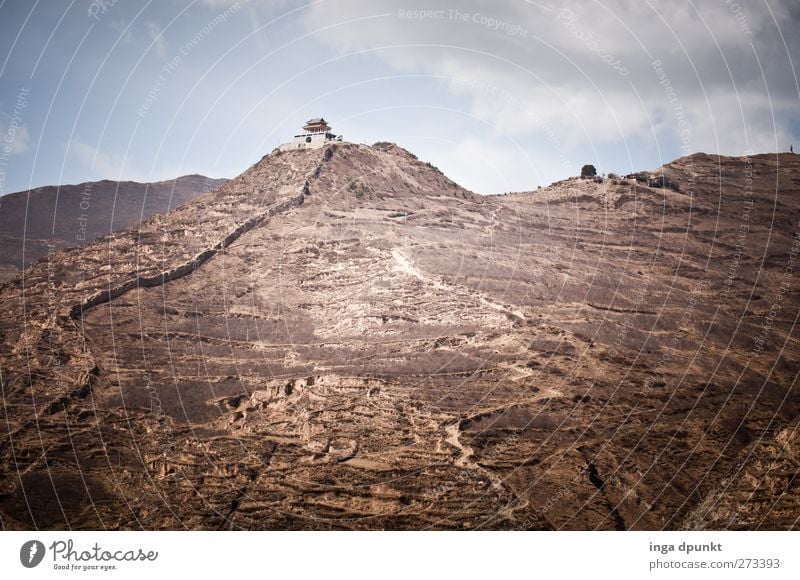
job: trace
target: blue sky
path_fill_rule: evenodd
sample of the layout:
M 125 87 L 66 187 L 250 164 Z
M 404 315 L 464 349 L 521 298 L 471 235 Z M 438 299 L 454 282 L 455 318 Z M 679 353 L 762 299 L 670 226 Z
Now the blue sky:
M 0 4 L 0 179 L 0 194 L 43 185 L 101 179 L 161 180 L 192 172 L 231 178 L 291 137 L 306 118 L 323 115 L 346 140 L 357 142 L 394 141 L 441 168 L 456 181 L 480 193 L 528 190 L 577 173 L 583 163 L 594 163 L 602 172 L 623 172 L 656 167 L 691 150 L 741 155 L 746 151 L 777 151 L 800 145 L 800 90 L 793 65 L 800 53 L 796 32 L 800 11 L 791 0 L 741 0 L 557 2 L 465 0 L 396 0 L 251 1 L 7 0 Z

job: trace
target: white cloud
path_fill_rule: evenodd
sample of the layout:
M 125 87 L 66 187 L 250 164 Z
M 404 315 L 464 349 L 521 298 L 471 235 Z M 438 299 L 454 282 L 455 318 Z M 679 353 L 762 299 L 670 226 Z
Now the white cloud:
M 224 8 L 235 5 L 245 3 L 249 0 L 202 0 L 202 3 L 212 8 Z
M 167 53 L 167 44 L 159 25 L 153 22 L 145 23 L 152 46 L 157 56 L 164 58 Z
M 308 30 L 341 24 L 316 38 L 340 51 L 366 50 L 400 72 L 417 72 L 441 76 L 449 90 L 465 98 L 468 113 L 491 124 L 500 132 L 515 138 L 553 132 L 570 148 L 586 143 L 603 144 L 633 138 L 675 141 L 686 124 L 690 127 L 692 150 L 737 154 L 748 148 L 772 150 L 785 147 L 791 121 L 798 121 L 798 94 L 790 70 L 789 58 L 774 23 L 772 12 L 785 37 L 790 37 L 800 13 L 790 0 L 770 0 L 769 11 L 763 2 L 740 0 L 735 3 L 712 0 L 643 2 L 636 0 L 607 0 L 601 3 L 562 1 L 488 3 L 483 0 L 459 0 L 457 12 L 449 0 L 409 0 L 400 6 L 395 0 L 342 0 L 313 4 L 305 16 Z M 659 59 L 669 81 L 661 84 L 652 64 Z
M 197 174 L 214 177 L 221 174 L 217 171 L 209 171 L 208 167 L 184 164 L 176 165 L 166 163 L 154 168 L 150 171 L 143 171 L 132 163 L 132 159 L 119 154 L 106 152 L 97 147 L 84 142 L 78 138 L 74 138 L 66 146 L 68 158 L 78 163 L 88 171 L 93 179 L 106 179 L 119 181 L 130 180 L 142 182 L 149 182 L 170 180 L 184 175 Z M 236 173 L 230 172 L 226 177 Z
M 140 179 L 139 174 L 131 169 L 128 159 L 122 155 L 105 152 L 98 148 L 83 142 L 77 138 L 73 138 L 67 145 L 67 156 L 82 165 L 91 172 L 94 178 L 115 180 L 130 179 Z
M 25 124 L 17 124 L 12 122 L 4 123 L 0 122 L 0 135 L 2 135 L 2 141 L 0 144 L 0 149 L 10 154 L 18 154 L 27 151 L 30 147 L 30 134 Z
M 133 41 L 133 37 L 130 26 L 125 21 L 121 20 L 110 21 L 110 26 L 120 37 L 120 42 L 124 44 L 129 44 Z
M 447 175 L 458 175 L 459 184 L 475 192 L 483 194 L 490 194 L 533 189 L 533 183 L 538 181 L 538 175 L 530 160 L 520 151 L 506 145 L 471 136 L 460 142 L 444 148 L 437 158 L 438 167 Z

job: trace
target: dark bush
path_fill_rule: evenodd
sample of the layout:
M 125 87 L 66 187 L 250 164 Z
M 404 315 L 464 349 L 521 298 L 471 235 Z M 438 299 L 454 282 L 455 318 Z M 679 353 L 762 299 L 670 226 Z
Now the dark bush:
M 425 162 L 425 166 L 426 166 L 431 169 L 438 173 L 442 173 L 440 169 L 434 165 L 429 162 Z
M 587 164 L 582 167 L 581 172 L 581 177 L 586 178 L 593 177 L 597 175 L 596 169 L 592 164 Z
M 352 180 L 349 185 L 348 188 L 350 192 L 354 193 L 355 197 L 360 199 L 369 193 L 369 189 L 362 183 L 358 180 Z
M 642 183 L 647 184 L 649 180 L 649 175 L 644 172 L 639 172 L 637 173 L 628 174 L 624 177 L 627 179 L 635 179 L 638 183 Z
M 662 174 L 660 175 L 652 176 L 648 181 L 648 186 L 655 188 L 666 188 L 671 189 L 675 191 L 679 191 L 679 187 L 676 182 L 671 181 L 666 175 Z

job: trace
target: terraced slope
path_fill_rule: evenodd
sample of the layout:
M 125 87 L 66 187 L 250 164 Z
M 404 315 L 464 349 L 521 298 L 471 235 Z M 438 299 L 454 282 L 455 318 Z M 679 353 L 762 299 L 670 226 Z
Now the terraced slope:
M 700 154 L 678 160 L 652 175 L 601 181 L 571 179 L 534 192 L 492 197 L 475 196 L 397 146 L 340 143 L 323 150 L 272 153 L 239 177 L 189 204 L 78 251 L 60 252 L 26 272 L 26 283 L 1 287 L 2 385 L 8 428 L 1 441 L 0 520 L 4 528 L 311 529 L 565 529 L 790 528 L 798 526 L 798 418 L 797 274 L 800 163 L 794 155 L 716 158 Z

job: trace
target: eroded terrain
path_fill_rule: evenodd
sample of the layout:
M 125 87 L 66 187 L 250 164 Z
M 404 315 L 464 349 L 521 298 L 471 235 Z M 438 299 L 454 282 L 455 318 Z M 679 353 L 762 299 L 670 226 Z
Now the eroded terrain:
M 219 529 L 787 529 L 797 527 L 800 515 L 797 346 L 800 161 L 793 155 L 718 158 L 697 153 L 647 175 L 600 180 L 573 178 L 530 193 L 477 197 L 401 148 L 383 142 L 370 147 L 345 143 L 319 150 L 271 154 L 236 179 L 184 206 L 78 250 L 60 252 L 0 289 L 4 412 L 7 426 L 1 440 L 0 521 L 4 528 Z

